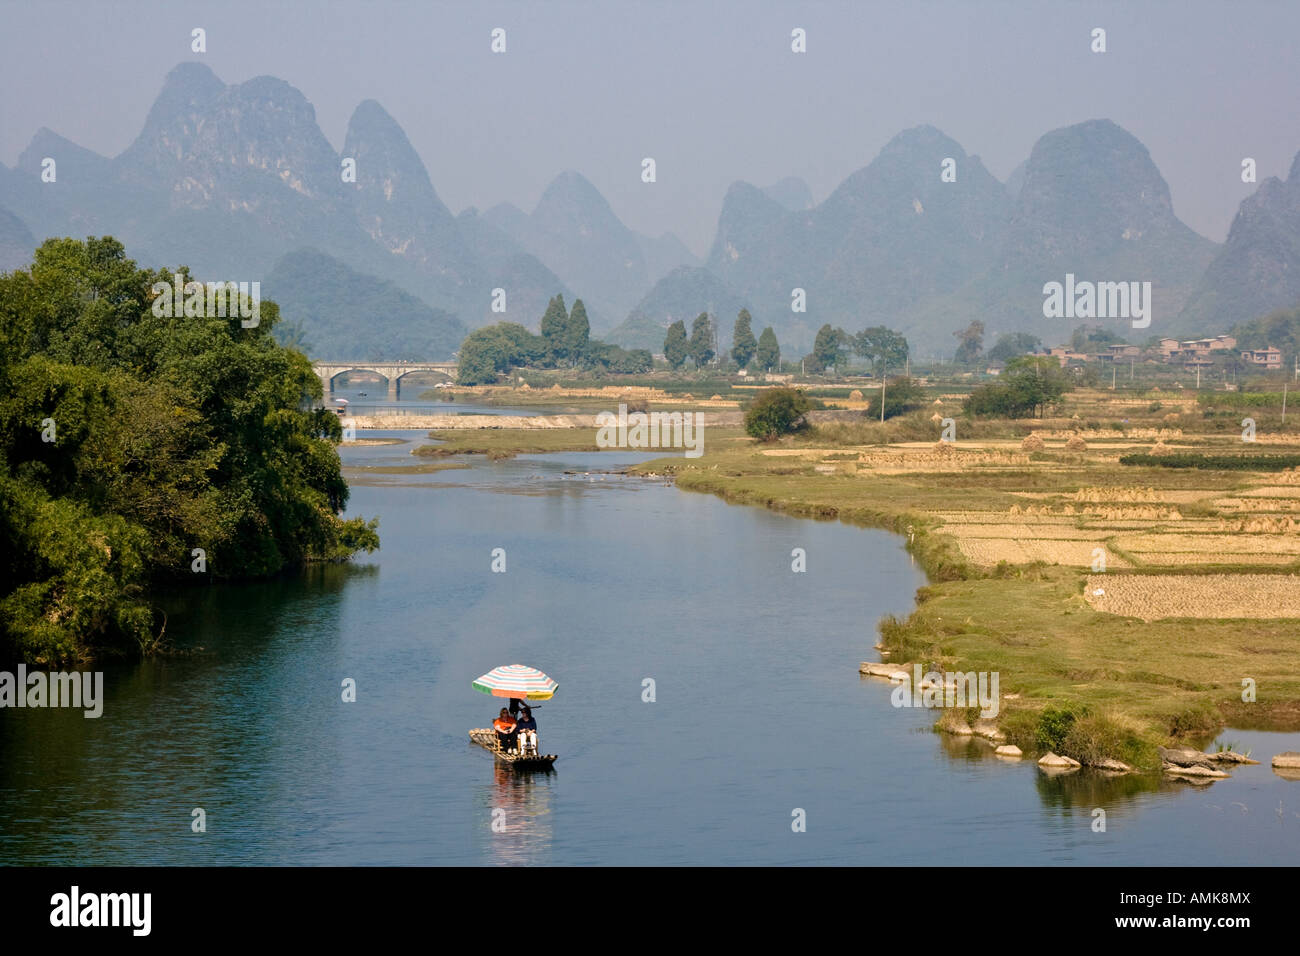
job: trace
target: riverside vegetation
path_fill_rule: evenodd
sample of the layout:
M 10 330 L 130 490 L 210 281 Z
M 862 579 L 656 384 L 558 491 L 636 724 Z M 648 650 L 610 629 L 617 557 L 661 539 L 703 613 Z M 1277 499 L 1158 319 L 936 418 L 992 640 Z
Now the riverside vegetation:
M 280 317 L 275 303 L 262 301 L 258 325 L 244 329 L 239 317 L 155 316 L 151 310 L 153 282 L 170 282 L 170 270 L 140 270 L 114 238 L 84 240 L 52 239 L 40 246 L 30 267 L 0 277 L 0 656 L 53 666 L 158 650 L 165 638 L 165 619 L 150 596 L 160 586 L 272 575 L 313 561 L 338 561 L 378 546 L 377 520 L 340 519 L 349 494 L 335 446 L 342 436 L 338 415 L 318 407 L 322 387 L 303 353 L 278 345 L 272 333 Z
M 675 473 L 678 487 L 799 515 L 881 527 L 901 533 L 930 578 L 911 616 L 880 621 L 881 645 L 893 663 L 919 662 L 929 671 L 1000 671 L 1004 695 L 999 727 L 1011 743 L 1030 753 L 1054 751 L 1092 765 L 1109 757 L 1143 769 L 1160 766 L 1157 747 L 1178 739 L 1207 740 L 1227 722 L 1241 728 L 1300 728 L 1300 643 L 1294 635 L 1300 595 L 1300 471 L 1276 471 L 1275 458 L 1300 448 L 1300 430 L 1280 420 L 1279 407 L 1263 401 L 1254 413 L 1260 429 L 1255 442 L 1242 442 L 1235 409 L 1216 410 L 1190 397 L 1077 390 L 1051 404 L 1051 416 L 1040 420 L 990 420 L 963 416 L 960 395 L 940 397 L 925 409 L 887 420 L 813 424 L 774 442 L 757 442 L 735 431 L 711 433 L 706 455 L 699 460 L 659 459 L 633 470 Z M 1136 454 L 1204 455 L 1201 468 L 1163 468 Z M 943 418 L 956 420 L 958 442 L 938 442 Z M 945 713 L 939 727 L 977 717 Z M 1258 471 L 1239 462 L 1259 455 Z M 1254 681 L 1255 695 L 1242 692 L 1245 679 Z

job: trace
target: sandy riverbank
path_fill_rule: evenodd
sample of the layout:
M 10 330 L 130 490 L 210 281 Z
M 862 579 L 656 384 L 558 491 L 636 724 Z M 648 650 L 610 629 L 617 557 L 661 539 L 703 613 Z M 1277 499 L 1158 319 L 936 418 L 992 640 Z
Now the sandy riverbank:
M 597 428 L 597 414 L 577 414 L 525 416 L 478 414 L 459 415 L 427 415 L 349 416 L 357 429 L 402 430 L 487 430 L 520 429 L 525 430 Z M 741 423 L 743 415 L 738 411 L 697 412 L 706 427 L 736 427 Z

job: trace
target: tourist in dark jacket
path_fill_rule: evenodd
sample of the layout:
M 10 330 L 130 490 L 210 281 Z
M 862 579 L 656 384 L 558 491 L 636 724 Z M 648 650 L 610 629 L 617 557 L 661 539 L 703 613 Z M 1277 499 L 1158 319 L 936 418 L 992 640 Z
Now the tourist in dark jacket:
M 520 718 L 516 724 L 516 731 L 520 752 L 528 752 L 537 753 L 537 725 L 530 708 L 524 705 Z

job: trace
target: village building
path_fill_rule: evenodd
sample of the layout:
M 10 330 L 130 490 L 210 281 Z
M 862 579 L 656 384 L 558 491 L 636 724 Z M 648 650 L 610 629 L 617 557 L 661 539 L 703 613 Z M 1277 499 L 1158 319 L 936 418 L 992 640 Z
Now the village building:
M 1280 349 L 1271 346 L 1261 349 L 1244 350 L 1240 352 L 1241 359 L 1246 362 L 1269 370 L 1280 369 L 1282 356 Z

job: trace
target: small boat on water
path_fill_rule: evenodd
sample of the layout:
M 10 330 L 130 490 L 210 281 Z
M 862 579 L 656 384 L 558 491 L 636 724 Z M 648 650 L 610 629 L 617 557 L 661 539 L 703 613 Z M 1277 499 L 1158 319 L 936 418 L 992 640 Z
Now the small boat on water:
M 540 770 L 551 769 L 558 755 L 553 754 L 533 754 L 505 753 L 499 746 L 496 732 L 490 728 L 470 729 L 469 734 L 471 742 L 479 745 L 494 754 L 496 760 L 514 769 L 527 770 Z
M 488 695 L 512 700 L 511 713 L 515 710 L 515 705 L 527 701 L 543 701 L 552 699 L 558 684 L 539 669 L 516 664 L 495 668 L 472 682 L 473 689 Z M 493 753 L 498 762 L 515 769 L 526 770 L 550 770 L 558 756 L 554 754 L 543 754 L 536 752 L 537 739 L 536 732 L 532 731 L 532 748 L 526 750 L 520 740 L 520 752 L 503 750 L 496 728 L 478 728 L 469 730 L 470 741 Z M 502 734 L 515 725 L 513 719 L 505 723 L 506 711 L 502 708 Z M 518 735 L 511 733 L 512 740 Z

